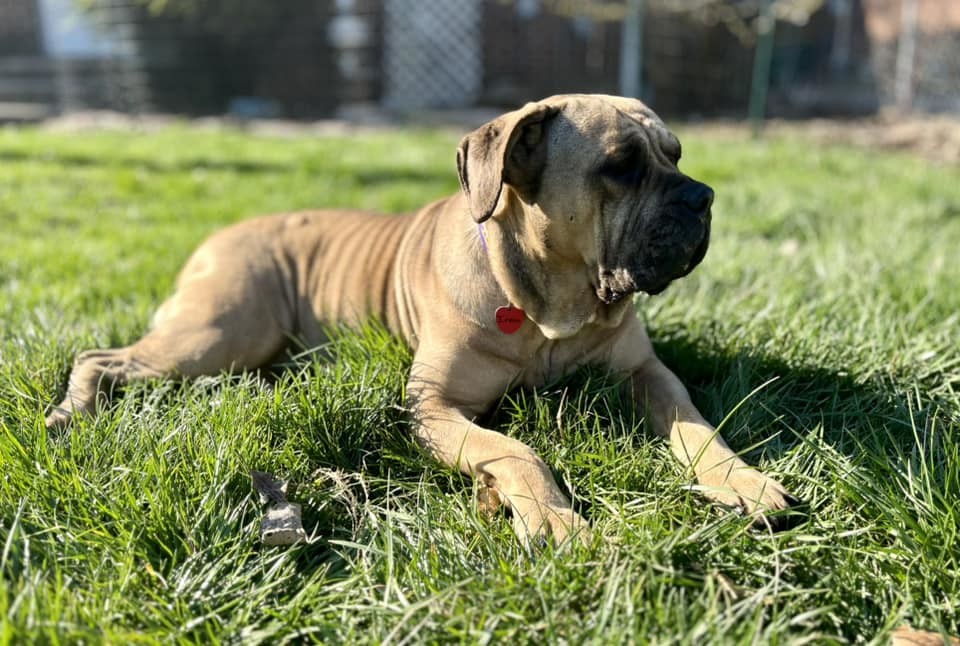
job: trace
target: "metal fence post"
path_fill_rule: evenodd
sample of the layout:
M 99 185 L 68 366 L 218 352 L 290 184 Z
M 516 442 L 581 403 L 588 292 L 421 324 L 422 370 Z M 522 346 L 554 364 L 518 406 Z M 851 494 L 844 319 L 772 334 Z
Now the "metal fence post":
M 775 16 L 773 12 L 773 0 L 765 0 L 757 21 L 757 40 L 752 77 L 748 112 L 752 131 L 754 137 L 759 136 L 765 116 L 775 33 Z
M 627 0 L 627 11 L 622 25 L 621 36 L 621 49 L 619 77 L 620 94 L 627 97 L 639 97 L 642 89 L 643 33 L 643 0 Z
M 913 99 L 913 83 L 917 28 L 917 0 L 901 0 L 901 22 L 896 54 L 895 89 L 895 103 L 898 110 L 906 113 L 912 109 Z

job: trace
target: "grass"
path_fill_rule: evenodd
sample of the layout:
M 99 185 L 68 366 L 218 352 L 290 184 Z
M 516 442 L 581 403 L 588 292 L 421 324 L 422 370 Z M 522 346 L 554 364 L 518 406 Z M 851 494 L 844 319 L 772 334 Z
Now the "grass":
M 907 157 L 810 146 L 799 138 L 755 142 L 683 131 L 686 171 L 716 188 L 714 243 L 702 267 L 662 296 L 638 301 L 660 355 L 681 375 L 707 418 L 720 422 L 730 444 L 777 476 L 813 506 L 810 522 L 774 536 L 695 496 L 663 443 L 650 437 L 601 372 L 584 371 L 537 391 L 507 393 L 488 422 L 534 445 L 573 492 L 598 537 L 592 547 L 570 554 L 547 549 L 529 554 L 513 539 L 506 518 L 480 519 L 468 481 L 426 460 L 412 445 L 400 405 L 410 352 L 374 326 L 336 339 L 330 363 L 306 358 L 267 383 L 254 375 L 224 376 L 183 384 L 132 385 L 106 414 L 59 437 L 43 431 L 43 409 L 61 395 L 72 356 L 84 349 L 125 344 L 140 335 L 191 249 L 210 231 L 251 214 L 316 206 L 346 206 L 403 212 L 456 189 L 452 133 L 425 131 L 284 140 L 174 127 L 155 133 L 57 134 L 29 129 L 0 132 L 0 643 L 412 642 L 591 643 L 882 643 L 901 622 L 934 631 L 960 633 L 960 412 L 960 172 Z M 259 505 L 250 488 L 249 469 L 267 470 L 292 480 L 291 497 L 303 504 L 312 544 L 286 549 L 264 549 L 258 542 Z

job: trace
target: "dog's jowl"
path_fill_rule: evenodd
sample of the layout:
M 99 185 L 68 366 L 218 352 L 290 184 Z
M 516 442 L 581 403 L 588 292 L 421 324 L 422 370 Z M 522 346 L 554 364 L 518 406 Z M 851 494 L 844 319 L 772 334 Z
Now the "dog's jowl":
M 403 217 L 341 211 L 315 211 L 265 216 L 228 227 L 201 244 L 182 270 L 174 294 L 160 307 L 146 336 L 127 347 L 84 352 L 76 360 L 65 397 L 46 418 L 48 427 L 64 427 L 75 414 L 95 414 L 114 386 L 142 378 L 183 378 L 265 366 L 295 338 L 309 347 L 321 343 L 326 324 L 378 318 L 415 350 L 407 391 L 415 435 L 429 455 L 482 481 L 493 499 L 510 508 L 515 530 L 520 537 L 587 540 L 588 530 L 542 460 L 524 443 L 478 425 L 473 421 L 512 386 L 536 386 L 586 363 L 602 364 L 622 375 L 653 428 L 667 439 L 675 456 L 693 471 L 706 497 L 741 508 L 759 521 L 794 502 L 782 485 L 739 459 L 693 406 L 684 387 L 655 355 L 630 297 L 637 292 L 656 294 L 695 268 L 707 252 L 713 190 L 679 171 L 680 143 L 648 107 L 636 100 L 600 95 L 563 95 L 532 103 L 502 116 L 464 137 L 456 153 L 461 192 Z

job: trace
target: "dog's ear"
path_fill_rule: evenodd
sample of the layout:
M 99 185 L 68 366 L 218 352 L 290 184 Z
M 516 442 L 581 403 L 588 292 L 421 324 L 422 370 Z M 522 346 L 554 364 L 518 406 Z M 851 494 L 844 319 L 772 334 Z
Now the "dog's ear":
M 559 108 L 539 103 L 529 103 L 522 108 L 506 114 L 488 123 L 464 137 L 457 150 L 457 165 L 461 187 L 468 200 L 472 216 L 478 222 L 483 222 L 491 217 L 497 205 L 504 182 L 513 187 L 525 201 L 532 201 L 536 194 L 546 157 L 545 132 L 547 121 L 559 112 Z

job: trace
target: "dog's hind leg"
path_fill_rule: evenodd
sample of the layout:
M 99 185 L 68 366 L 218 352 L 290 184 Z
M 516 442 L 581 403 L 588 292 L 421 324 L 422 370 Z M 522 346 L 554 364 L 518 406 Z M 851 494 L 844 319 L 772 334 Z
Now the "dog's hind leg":
M 81 353 L 77 358 L 69 378 L 66 395 L 60 403 L 54 407 L 45 420 L 47 428 L 59 428 L 65 426 L 74 415 L 79 414 L 94 416 L 98 405 L 107 403 L 114 387 L 137 378 L 162 377 L 163 372 L 132 359 L 132 346 L 116 349 L 94 350 Z
M 286 336 L 276 329 L 256 330 L 244 325 L 187 325 L 181 320 L 175 325 L 160 325 L 134 344 L 121 348 L 85 351 L 78 356 L 70 375 L 65 397 L 46 417 L 46 428 L 63 428 L 75 414 L 94 416 L 108 402 L 115 389 L 133 381 L 162 378 L 175 379 L 214 375 L 229 371 L 258 368 L 269 362 L 287 342 Z
M 62 428 L 77 414 L 94 415 L 109 399 L 114 388 L 133 381 L 156 378 L 187 378 L 218 374 L 229 371 L 260 368 L 268 363 L 288 344 L 293 328 L 292 313 L 284 294 L 282 278 L 269 263 L 250 261 L 251 254 L 237 253 L 253 243 L 241 230 L 214 237 L 198 249 L 182 271 L 175 294 L 161 306 L 154 318 L 153 329 L 137 342 L 122 348 L 90 351 L 80 354 L 71 373 L 65 397 L 46 417 L 47 428 Z
M 271 325 L 259 330 L 254 323 L 243 324 L 244 316 L 237 316 L 233 322 L 220 325 L 179 319 L 175 325 L 160 325 L 134 344 L 123 348 L 87 351 L 79 355 L 70 375 L 65 397 L 46 417 L 46 428 L 63 428 L 75 414 L 93 415 L 108 402 L 115 388 L 134 381 L 161 378 L 175 379 L 214 375 L 227 371 L 259 368 L 269 362 L 287 342 L 286 334 Z

